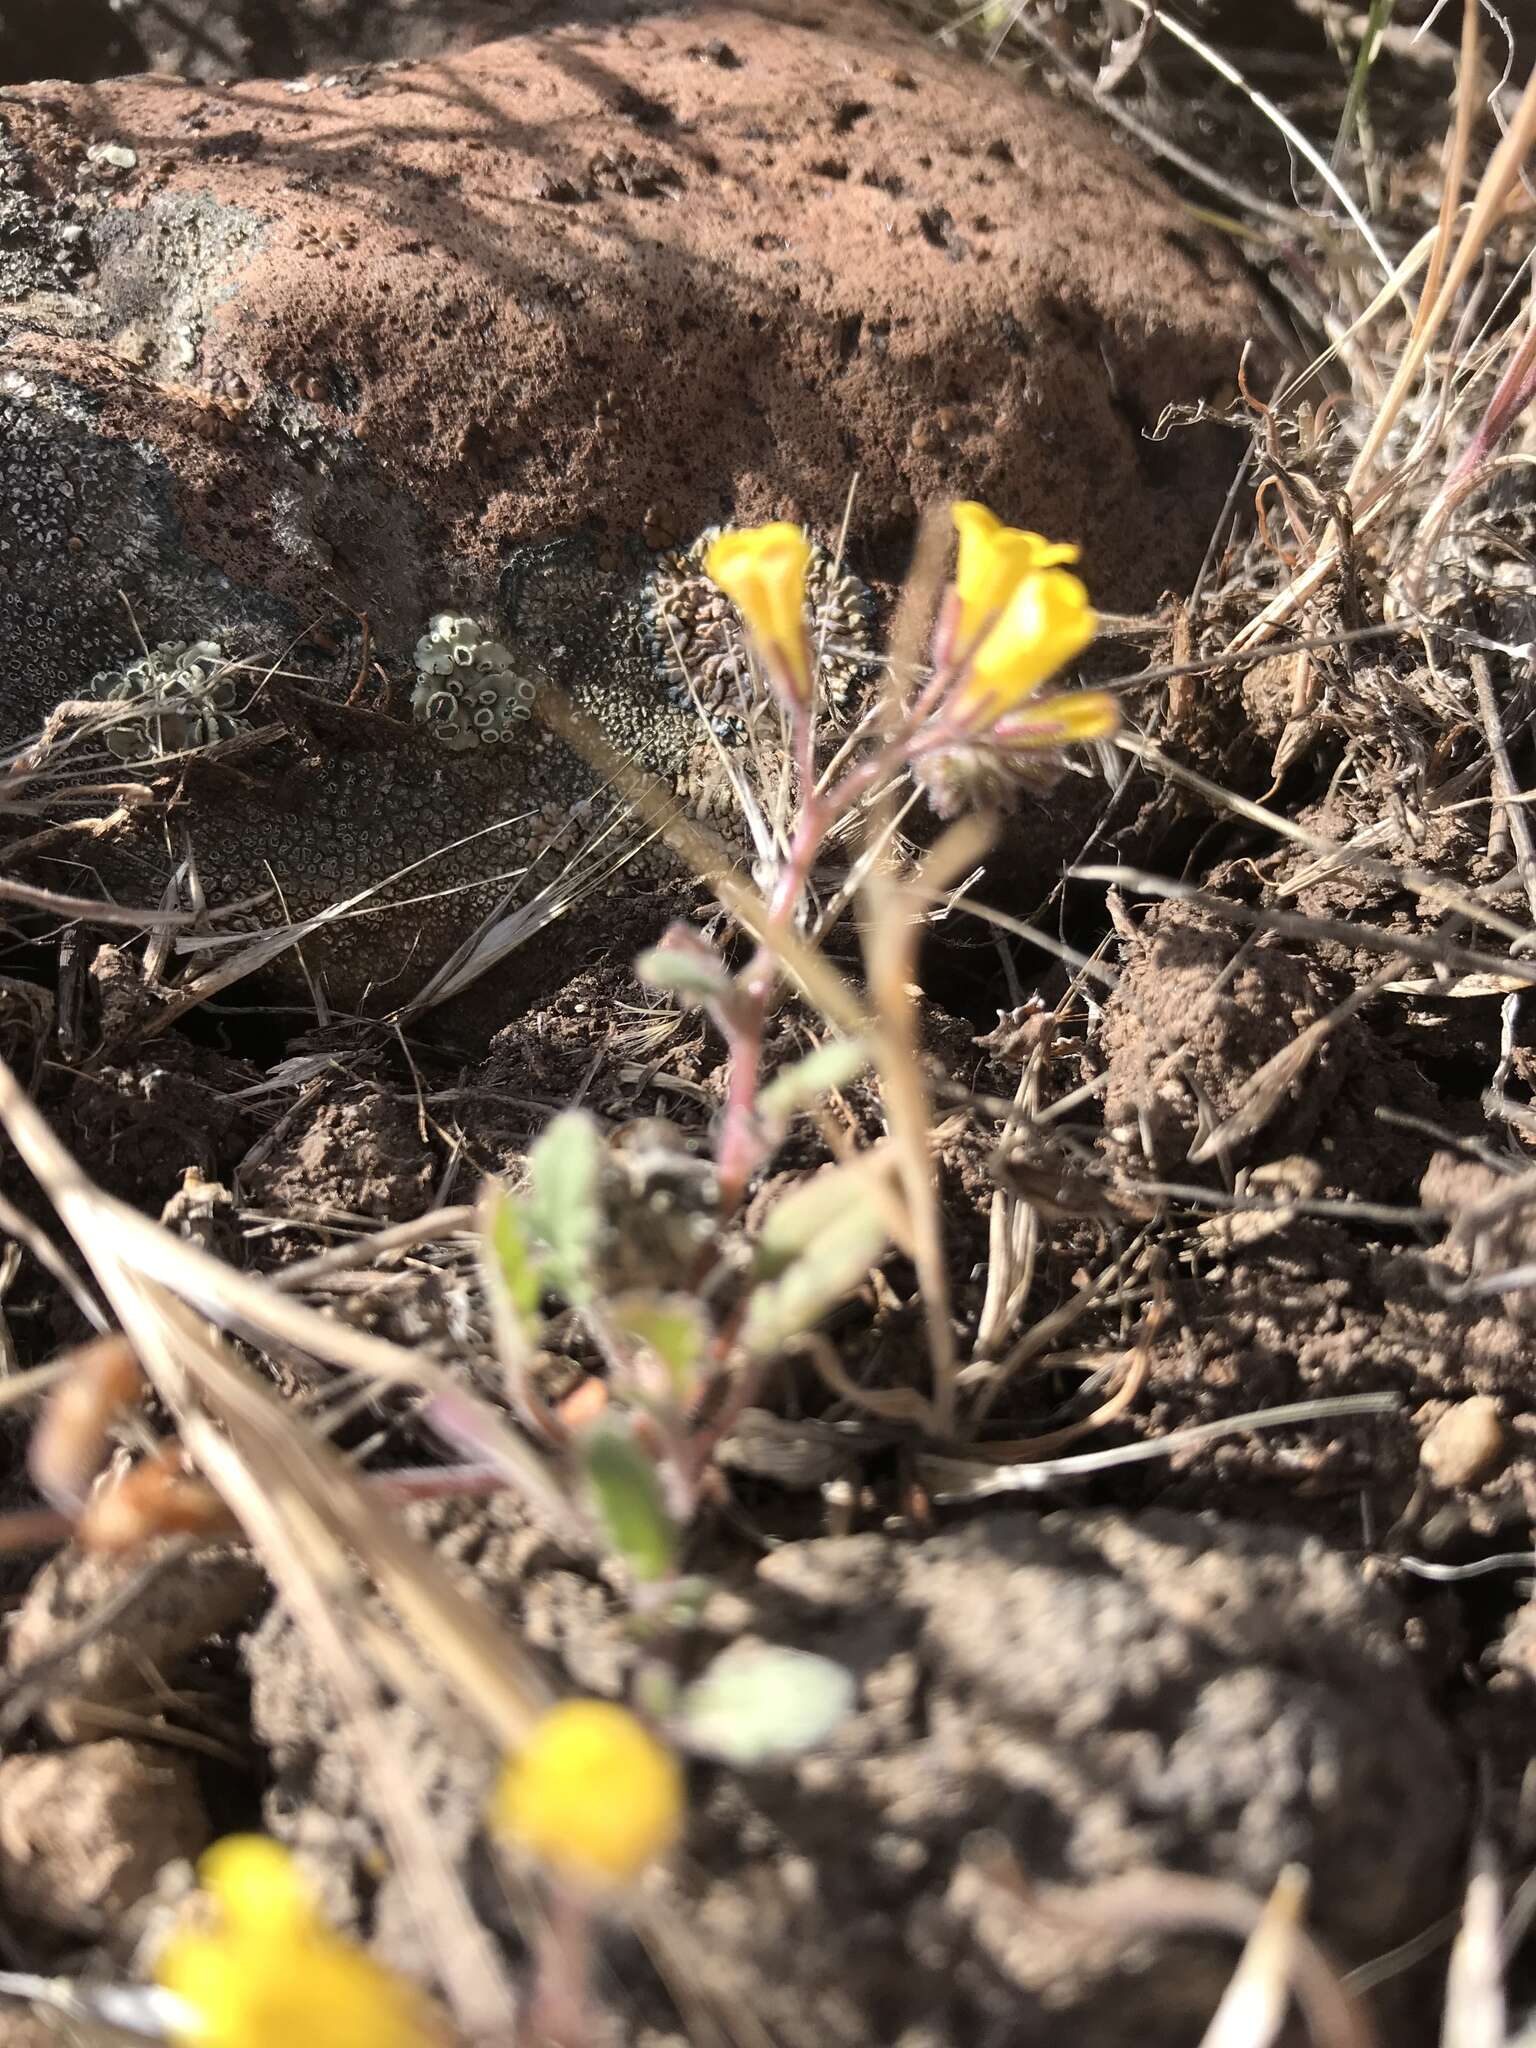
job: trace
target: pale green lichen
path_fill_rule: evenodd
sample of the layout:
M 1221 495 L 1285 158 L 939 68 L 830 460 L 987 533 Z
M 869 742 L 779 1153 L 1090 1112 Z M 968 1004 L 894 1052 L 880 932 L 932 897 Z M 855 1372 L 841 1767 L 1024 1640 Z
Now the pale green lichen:
M 472 618 L 445 612 L 435 615 L 415 649 L 418 680 L 411 698 L 412 713 L 442 744 L 456 751 L 512 741 L 531 716 L 536 685 L 517 671 L 511 652 Z
M 235 710 L 238 693 L 231 665 L 217 641 L 203 640 L 195 642 L 166 642 L 122 668 L 100 671 L 91 678 L 87 693 L 113 707 L 116 714 L 102 732 L 105 745 L 119 759 L 128 760 L 176 754 L 228 738 L 248 727 Z

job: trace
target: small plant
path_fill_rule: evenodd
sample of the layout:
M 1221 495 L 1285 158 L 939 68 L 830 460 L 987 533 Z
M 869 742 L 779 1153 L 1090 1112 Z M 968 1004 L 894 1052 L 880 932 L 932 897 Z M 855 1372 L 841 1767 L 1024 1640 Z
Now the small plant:
M 712 1479 L 712 1456 L 774 1361 L 803 1346 L 835 1386 L 841 1369 L 810 1333 L 907 1231 L 901 1165 L 890 1147 L 876 1147 L 823 1169 L 774 1206 L 750 1242 L 732 1221 L 746 1189 L 798 1112 L 869 1064 L 872 1048 L 855 1035 L 836 1039 L 761 1086 L 761 1049 L 785 949 L 801 922 L 812 870 L 832 831 L 874 791 L 905 771 L 919 777 L 942 811 L 1037 775 L 1063 745 L 1114 731 L 1118 707 L 1104 692 L 1040 695 L 1042 684 L 1089 645 L 1097 625 L 1084 585 L 1068 570 L 1078 550 L 1005 525 L 981 505 L 960 503 L 951 512 L 960 547 L 937 617 L 929 675 L 853 758 L 819 779 L 816 749 L 817 658 L 807 589 L 815 552 L 803 528 L 783 522 L 719 535 L 704 555 L 704 568 L 740 612 L 753 656 L 787 716 L 797 795 L 781 861 L 768 883 L 755 953 L 738 972 L 694 929 L 676 925 L 637 965 L 644 980 L 706 1010 L 726 1041 L 730 1071 L 712 1171 L 696 1177 L 690 1200 L 669 1185 L 662 1230 L 584 1112 L 557 1116 L 532 1149 L 526 1190 L 491 1189 L 483 1209 L 484 1260 L 501 1352 L 518 1412 L 568 1458 L 592 1518 L 631 1574 L 638 1610 L 653 1615 L 677 1610 L 683 1535 Z M 555 1412 L 539 1394 L 539 1371 L 552 1297 L 573 1312 L 600 1352 L 605 1367 Z

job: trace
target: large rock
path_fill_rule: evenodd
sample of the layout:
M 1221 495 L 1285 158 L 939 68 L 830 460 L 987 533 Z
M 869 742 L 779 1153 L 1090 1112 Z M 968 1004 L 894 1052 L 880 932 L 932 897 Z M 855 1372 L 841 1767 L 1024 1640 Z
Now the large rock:
M 919 41 L 868 0 L 838 8 L 829 23 L 724 6 L 528 34 L 432 64 L 354 71 L 341 83 L 196 88 L 153 77 L 0 94 L 0 285 L 13 301 L 0 315 L 0 614 L 9 660 L 0 738 L 17 741 L 138 644 L 209 639 L 252 662 L 233 712 L 196 737 L 224 740 L 172 819 L 51 845 L 56 878 L 79 887 L 81 861 L 108 869 L 117 892 L 152 901 L 176 856 L 191 851 L 210 902 L 269 892 L 261 917 L 299 916 L 504 820 L 502 830 L 411 875 L 394 893 L 434 899 L 400 916 L 351 918 L 305 956 L 341 1002 L 400 1003 L 492 900 L 474 882 L 524 868 L 594 781 L 553 738 L 463 756 L 402 725 L 415 637 L 445 604 L 487 616 L 528 672 L 572 689 L 622 751 L 661 771 L 695 807 L 720 806 L 720 771 L 697 718 L 668 704 L 639 627 L 638 595 L 658 543 L 689 540 L 711 520 L 789 513 L 832 535 L 856 477 L 850 559 L 873 582 L 900 573 L 917 506 L 960 493 L 1083 543 L 1100 599 L 1134 607 L 1189 573 L 1209 533 L 1231 460 L 1219 431 L 1146 436 L 1168 402 L 1224 399 L 1257 307 L 1219 245 L 1088 120 Z M 622 890 L 564 948 L 636 926 Z M 326 717 L 293 696 L 284 674 L 355 710 Z M 534 878 L 598 832 L 584 813 Z M 286 736 L 257 744 L 241 734 L 277 721 Z

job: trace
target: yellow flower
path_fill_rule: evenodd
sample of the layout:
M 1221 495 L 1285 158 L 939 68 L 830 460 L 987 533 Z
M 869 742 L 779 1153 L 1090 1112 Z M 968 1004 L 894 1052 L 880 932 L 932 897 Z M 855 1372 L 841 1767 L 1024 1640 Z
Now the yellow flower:
M 681 1769 L 675 1757 L 626 1709 L 599 1700 L 575 1699 L 556 1705 L 539 1720 L 521 1751 L 506 1763 L 494 1798 L 492 1818 L 497 1830 L 555 1873 L 597 1890 L 628 1884 L 673 1846 L 682 1829 L 685 1793 Z
M 1049 750 L 1110 736 L 1120 728 L 1119 702 L 1106 692 L 1076 691 L 1047 697 L 999 718 L 989 736 L 1002 746 L 1014 750 Z
M 1001 616 L 977 648 L 947 709 L 952 721 L 974 731 L 992 725 L 1091 644 L 1098 620 L 1081 580 L 1060 567 L 1050 567 L 1025 577 L 1017 586 Z
M 1037 533 L 1004 525 L 985 505 L 963 500 L 952 505 L 951 514 L 959 540 L 954 585 L 958 614 L 954 624 L 952 656 L 959 660 L 972 650 L 987 627 L 996 621 L 1022 581 L 1044 569 L 1077 561 L 1080 551 L 1075 545 L 1050 543 Z
M 161 1952 L 156 1973 L 160 1984 L 186 2007 L 186 2021 L 171 2026 L 171 2038 L 182 2048 L 282 2048 L 290 2042 L 306 2048 L 439 2048 L 442 2038 L 421 1995 L 330 1929 L 319 1917 L 304 1882 L 285 1849 L 265 1836 L 232 1836 L 213 1846 L 199 1865 L 200 1880 L 218 1912 L 212 1927 L 175 1933 Z
M 811 701 L 813 676 L 806 616 L 806 584 L 812 557 L 812 544 L 802 528 L 787 522 L 775 522 L 752 528 L 727 530 L 709 547 L 704 562 L 706 573 L 735 604 L 775 687 L 793 703 L 804 707 Z

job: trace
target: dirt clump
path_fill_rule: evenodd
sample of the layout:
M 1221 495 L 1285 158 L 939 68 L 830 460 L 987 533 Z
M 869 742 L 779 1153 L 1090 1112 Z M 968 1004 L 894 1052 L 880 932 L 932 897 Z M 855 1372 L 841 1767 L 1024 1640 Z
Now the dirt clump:
M 8 1716 L 32 1711 L 55 1740 L 77 1743 L 108 1715 L 148 1711 L 202 1644 L 242 1622 L 260 1603 L 266 1586 L 263 1574 L 247 1555 L 224 1549 L 207 1549 L 176 1559 L 171 1569 L 145 1577 L 144 1560 L 101 1557 L 66 1548 L 41 1568 L 9 1621 L 5 1645 L 5 1688 Z M 116 1621 L 102 1621 L 126 1600 Z
M 248 1175 L 248 1193 L 254 1206 L 284 1217 L 402 1220 L 429 1208 L 436 1171 L 435 1150 L 424 1137 L 418 1109 L 404 1097 L 368 1088 L 320 1105 L 289 1138 L 274 1145 Z
M 0 1896 L 9 1914 L 60 1937 L 103 1942 L 123 1958 L 131 1951 L 134 1908 L 149 1897 L 164 1866 L 196 1859 L 213 1835 L 198 1787 L 196 1770 L 187 1755 L 163 1745 L 113 1738 L 58 1752 L 12 1755 L 0 1760 Z
M 1150 910 L 1128 947 L 1118 986 L 1105 1005 L 1098 1041 L 1110 1076 L 1104 1097 L 1106 1129 L 1157 1174 L 1178 1178 L 1188 1162 L 1199 1163 L 1207 1144 L 1231 1161 L 1252 1164 L 1306 1155 L 1315 1165 L 1314 1187 L 1380 1197 L 1397 1191 L 1423 1155 L 1423 1146 L 1405 1145 L 1372 1117 L 1376 1102 L 1431 1111 L 1438 1101 L 1413 1064 L 1372 1030 L 1367 1012 L 1333 1014 L 1349 993 L 1351 982 L 1321 966 L 1309 950 L 1251 934 L 1219 912 L 1173 902 Z

